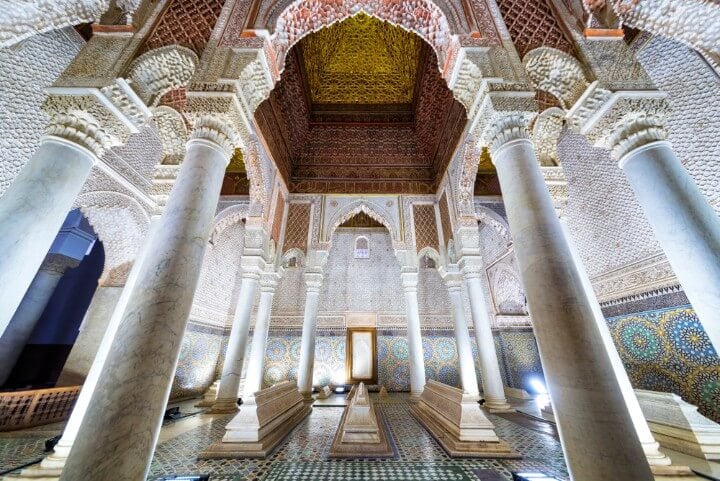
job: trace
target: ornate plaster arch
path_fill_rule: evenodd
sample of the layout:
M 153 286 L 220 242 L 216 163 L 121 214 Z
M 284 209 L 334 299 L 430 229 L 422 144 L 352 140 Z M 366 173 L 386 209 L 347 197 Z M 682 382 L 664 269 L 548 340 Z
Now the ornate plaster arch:
M 137 200 L 125 194 L 111 191 L 94 191 L 79 195 L 75 202 L 74 206 L 80 209 L 94 229 L 105 249 L 105 265 L 101 280 L 103 285 L 124 285 L 129 271 L 142 244 L 146 239 L 150 221 L 149 215 Z
M 226 208 L 219 212 L 215 217 L 209 242 L 213 245 L 215 244 L 224 230 L 230 226 L 248 218 L 250 211 L 250 207 L 249 203 L 239 203 Z
M 136 58 L 129 67 L 127 75 L 132 82 L 133 87 L 143 100 L 150 106 L 155 106 L 159 103 L 162 96 L 171 91 L 186 86 L 194 73 L 199 60 L 196 54 L 188 48 L 177 45 L 168 45 L 148 51 Z
M 352 202 L 337 211 L 325 225 L 327 226 L 324 237 L 324 242 L 330 242 L 333 233 L 340 225 L 357 214 L 362 212 L 385 226 L 388 230 L 395 245 L 402 244 L 399 225 L 393 221 L 393 217 L 383 208 L 377 204 L 364 199 L 360 199 Z
M 152 120 L 157 129 L 159 139 L 162 147 L 163 157 L 160 163 L 164 165 L 176 165 L 181 163 L 185 154 L 187 139 L 187 128 L 184 119 L 180 113 L 171 107 L 165 106 L 151 108 L 152 115 Z
M 441 258 L 439 252 L 435 249 L 431 247 L 427 246 L 422 249 L 418 252 L 416 257 L 418 265 L 423 256 L 427 256 L 435 262 L 436 269 L 439 269 L 441 266 Z
M 443 72 L 449 72 L 448 65 L 454 61 L 460 46 L 457 35 L 452 34 L 446 15 L 432 0 L 339 0 L 332 2 L 321 0 L 296 0 L 291 3 L 278 15 L 274 32 L 270 39 L 274 53 L 278 73 L 284 68 L 286 55 L 291 48 L 306 35 L 362 12 L 417 34 L 433 48 L 438 58 L 438 63 Z
M 301 249 L 297 248 L 291 248 L 282 255 L 280 263 L 281 266 L 285 266 L 288 261 L 292 258 L 297 258 L 297 267 L 306 267 L 306 258 L 305 254 Z
M 557 49 L 549 47 L 539 47 L 527 53 L 523 60 L 523 64 L 531 81 L 536 88 L 550 93 L 558 99 L 565 110 L 570 109 L 586 90 L 589 85 L 582 64 L 574 57 Z
M 525 296 L 522 284 L 518 273 L 509 266 L 501 263 L 493 270 L 492 291 L 496 309 L 499 314 L 525 314 Z M 508 309 L 507 303 L 510 303 L 510 309 Z
M 478 221 L 490 226 L 503 238 L 508 246 L 513 243 L 510 235 L 508 222 L 506 222 L 504 218 L 495 212 L 488 208 L 480 205 L 475 205 L 475 216 Z

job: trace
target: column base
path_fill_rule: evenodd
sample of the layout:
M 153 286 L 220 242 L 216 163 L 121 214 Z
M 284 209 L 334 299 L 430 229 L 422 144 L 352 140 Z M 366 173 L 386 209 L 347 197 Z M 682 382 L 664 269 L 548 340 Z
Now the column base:
M 493 413 L 506 413 L 517 412 L 505 399 L 499 400 L 488 400 L 486 397 L 483 406 L 488 412 Z
M 412 403 L 416 403 L 420 400 L 423 391 L 411 391 L 410 396 L 410 402 Z
M 228 414 L 237 412 L 239 409 L 236 399 L 217 399 L 210 409 L 207 412 L 207 414 Z
M 312 392 L 300 392 L 303 398 L 303 402 L 306 404 L 313 404 L 315 400 L 316 399 L 312 396 Z
M 674 465 L 664 466 L 651 465 L 650 466 L 652 473 L 656 480 L 669 481 L 674 480 L 680 477 L 691 479 L 701 479 L 687 466 L 678 466 Z
M 59 480 L 62 471 L 65 465 L 69 451 L 72 445 L 64 447 L 57 444 L 56 451 L 50 454 L 41 461 L 41 463 L 22 470 L 18 475 L 4 477 L 2 481 L 17 481 L 21 480 L 44 481 L 55 481 Z

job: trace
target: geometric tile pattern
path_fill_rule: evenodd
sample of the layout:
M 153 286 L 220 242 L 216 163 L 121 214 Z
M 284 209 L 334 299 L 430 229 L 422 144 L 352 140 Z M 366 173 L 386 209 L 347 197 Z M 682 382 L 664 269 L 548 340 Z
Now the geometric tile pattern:
M 544 375 L 536 341 L 532 331 L 499 331 L 493 336 L 496 343 L 496 349 L 505 380 L 507 386 L 525 390 L 531 393 L 535 393 L 531 380 L 535 378 L 544 382 Z
M 442 196 L 439 202 L 439 206 L 441 225 L 443 236 L 444 242 L 446 246 L 453 236 L 449 210 L 449 206 L 448 201 L 447 192 L 443 192 Z
M 675 393 L 687 401 L 698 406 L 700 413 L 720 423 L 720 359 L 690 305 L 671 308 L 641 312 L 613 317 L 607 319 L 613 339 L 633 385 L 636 388 Z
M 218 359 L 225 352 L 222 348 L 224 335 L 218 333 L 198 332 L 194 330 L 188 329 L 183 336 L 179 359 L 172 385 L 170 399 L 176 399 L 200 395 L 216 378 L 216 366 Z
M 498 435 L 524 456 L 521 460 L 485 459 L 451 459 L 420 424 L 410 414 L 407 394 L 392 394 L 381 403 L 373 393 L 377 408 L 385 419 L 397 447 L 397 455 L 391 459 L 358 461 L 328 459 L 329 448 L 344 409 L 335 407 L 315 407 L 308 418 L 302 421 L 266 460 L 238 459 L 196 460 L 197 453 L 208 445 L 219 440 L 224 434 L 224 428 L 233 415 L 220 418 L 159 444 L 155 452 L 148 479 L 153 480 L 170 474 L 193 473 L 209 474 L 216 481 L 257 480 L 321 479 L 344 480 L 417 480 L 422 479 L 490 481 L 496 479 L 511 480 L 510 470 L 539 470 L 565 481 L 568 477 L 559 441 L 555 437 L 532 430 L 508 420 L 489 414 Z M 475 475 L 476 471 L 494 474 L 486 477 Z M 423 475 L 418 471 L 421 465 L 425 470 Z
M 224 0 L 170 0 L 170 5 L 164 13 L 158 25 L 145 45 L 143 51 L 148 51 L 165 45 L 177 44 L 192 49 L 199 57 L 207 43 L 224 4 Z

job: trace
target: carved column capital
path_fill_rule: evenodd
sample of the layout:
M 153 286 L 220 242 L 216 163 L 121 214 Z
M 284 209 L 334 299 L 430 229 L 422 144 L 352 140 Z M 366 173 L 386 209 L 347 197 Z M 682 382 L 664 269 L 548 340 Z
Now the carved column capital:
M 463 256 L 460 260 L 458 265 L 462 274 L 463 279 L 466 281 L 470 279 L 479 278 L 485 274 L 485 266 L 481 256 Z
M 235 147 L 239 142 L 238 135 L 230 125 L 223 121 L 212 116 L 202 116 L 196 120 L 194 128 L 189 137 L 189 143 L 195 140 L 201 140 L 213 143 L 220 149 L 227 158 L 228 164 L 233 154 Z
M 98 159 L 102 156 L 105 151 L 111 147 L 112 142 L 109 136 L 92 116 L 79 113 L 57 113 L 51 116 L 50 121 L 46 127 L 45 132 L 45 138 L 58 138 L 79 146 L 89 151 Z
M 511 142 L 516 141 L 525 141 L 530 142 L 530 135 L 527 128 L 528 124 L 527 119 L 521 115 L 508 115 L 502 117 L 495 121 L 491 127 L 489 134 L 489 147 L 492 157 L 500 149 Z
M 80 260 L 60 254 L 48 254 L 40 267 L 40 270 L 56 274 L 62 276 L 68 269 L 77 267 L 80 264 Z
M 261 292 L 267 292 L 274 293 L 278 283 L 279 279 L 279 274 L 273 270 L 264 272 L 260 276 L 260 288 Z M 268 266 L 266 267 L 272 268 L 272 266 Z
M 401 281 L 405 292 L 416 292 L 417 288 L 418 280 L 418 272 L 416 268 L 410 267 L 403 267 L 401 271 Z
M 306 272 L 304 274 L 304 278 L 307 292 L 319 292 L 322 286 L 323 282 L 323 273 L 321 268 L 314 268 L 310 271 L 307 270 L 311 268 L 306 268 Z
M 657 115 L 643 113 L 639 113 L 628 118 L 612 132 L 608 139 L 608 143 L 614 159 L 619 161 L 620 168 L 623 166 L 623 158 L 632 151 L 652 142 L 667 140 L 667 130 L 661 117 Z

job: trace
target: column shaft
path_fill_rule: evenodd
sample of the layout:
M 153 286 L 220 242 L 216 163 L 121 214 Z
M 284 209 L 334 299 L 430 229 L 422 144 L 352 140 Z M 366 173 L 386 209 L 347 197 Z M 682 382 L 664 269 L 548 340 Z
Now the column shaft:
M 720 219 L 674 153 L 669 143 L 664 141 L 655 141 L 630 151 L 621 158 L 619 162 L 635 194 L 656 237 L 716 351 L 720 352 Z
M 479 391 L 471 345 L 467 323 L 465 318 L 464 305 L 462 293 L 462 281 L 458 279 L 448 283 L 448 287 L 452 309 L 452 313 L 454 324 L 454 330 L 457 349 L 461 380 L 464 393 L 468 395 L 468 399 L 479 399 Z
M 407 316 L 407 329 L 410 371 L 411 400 L 418 400 L 424 389 L 426 380 L 425 375 L 424 360 L 417 293 L 417 272 L 401 273 L 406 304 Z
M 262 382 L 264 373 L 266 346 L 269 330 L 272 305 L 276 281 L 264 279 L 261 288 L 259 304 L 250 354 L 248 364 L 245 385 L 244 401 L 247 402 L 251 399 L 254 399 L 254 393 L 262 389 Z M 272 276 L 276 276 L 273 272 Z
M 308 283 L 307 288 L 301 344 L 301 348 L 298 372 L 298 388 L 300 392 L 308 401 L 312 399 L 313 376 L 317 314 L 320 290 L 320 285 L 312 285 Z
M 157 228 L 149 240 L 137 281 L 130 294 L 125 311 L 88 408 L 61 476 L 61 480 L 98 479 L 142 479 L 146 477 L 157 440 L 200 270 L 210 232 L 224 173 L 232 150 L 227 142 L 222 146 L 209 140 L 196 138 L 188 142 L 186 156 L 162 217 Z
M 584 293 L 581 280 L 554 210 L 553 204 L 544 182 L 534 150 L 520 119 L 510 118 L 498 123 L 496 136 L 491 145 L 492 157 L 497 169 L 516 253 L 552 402 L 570 475 L 574 481 L 604 481 L 610 479 L 641 481 L 653 481 L 653 476 L 646 460 L 602 340 L 590 305 Z
M 3 300 L 0 304 L 0 336 L 4 332 L 25 294 L 91 170 L 98 157 L 93 152 L 79 145 L 57 137 L 43 137 L 37 151 L 0 199 L 0 253 L 0 283 Z
M 609 357 L 623 397 L 637 434 L 649 464 L 653 466 L 667 466 L 671 464 L 671 460 L 659 450 L 659 446 L 650 430 L 621 359 L 615 345 L 611 334 L 580 256 L 575 247 L 569 232 L 566 219 L 561 219 L 560 223 L 574 262 L 580 276 L 584 292 L 590 304 L 605 348 Z
M 242 371 L 249 333 L 249 329 L 252 311 L 259 283 L 259 272 L 255 269 L 250 270 L 243 270 L 239 295 L 225 357 L 216 400 L 209 412 L 214 413 L 226 413 L 233 412 L 238 410 L 237 402 Z
M 505 412 L 513 410 L 507 401 L 504 390 L 504 385 L 501 373 L 493 336 L 490 319 L 486 308 L 484 292 L 480 278 L 476 275 L 465 275 L 473 319 L 476 342 L 481 371 L 483 390 L 484 406 L 492 412 Z
M 48 269 L 41 267 L 37 273 L 0 340 L 0 386 L 6 382 L 30 336 L 64 273 L 64 269 Z

